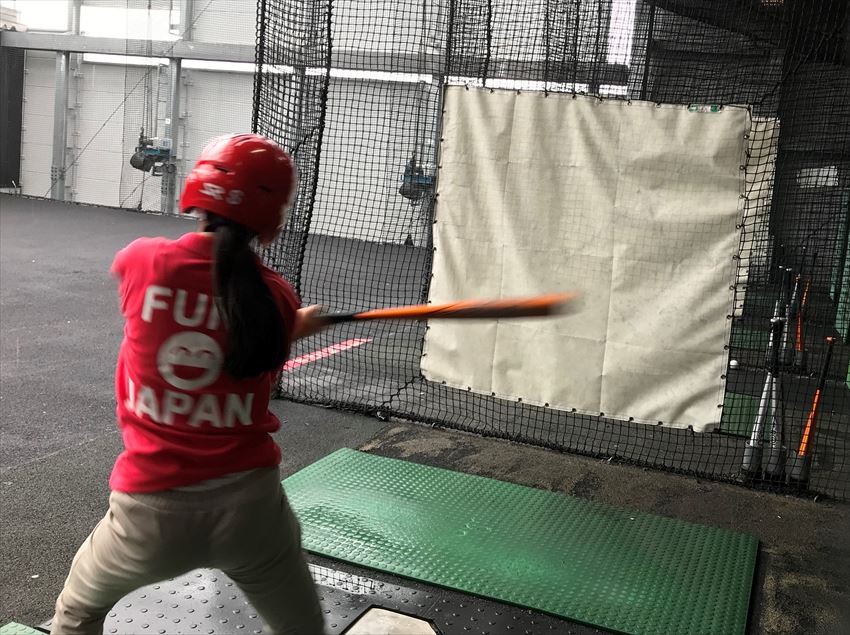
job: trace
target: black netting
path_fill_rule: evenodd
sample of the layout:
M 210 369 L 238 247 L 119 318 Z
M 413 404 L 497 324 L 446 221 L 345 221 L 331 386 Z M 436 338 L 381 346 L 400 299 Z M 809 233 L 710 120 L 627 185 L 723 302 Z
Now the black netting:
M 443 92 L 447 85 L 481 86 L 494 89 L 586 94 L 605 99 L 639 100 L 708 109 L 738 104 L 749 107 L 752 117 L 741 220 L 741 240 L 729 352 L 730 363 L 720 429 L 709 434 L 579 414 L 482 395 L 427 381 L 420 370 L 426 324 L 399 322 L 343 325 L 298 345 L 295 356 L 334 346 L 330 351 L 284 373 L 280 391 L 288 398 L 419 420 L 561 449 L 727 480 L 790 487 L 850 499 L 850 389 L 848 371 L 850 328 L 850 10 L 845 0 L 579 0 L 335 1 L 262 0 L 259 6 L 254 128 L 293 149 L 301 177 L 297 202 L 283 239 L 266 252 L 266 259 L 297 285 L 305 301 L 344 311 L 426 301 L 433 263 L 432 234 Z M 809 475 L 795 471 L 801 462 L 767 474 L 773 427 L 763 429 L 763 469 L 741 470 L 772 358 L 766 352 L 778 299 L 782 318 L 791 303 L 784 353 L 774 362 L 782 446 L 798 450 L 827 352 L 827 338 L 834 338 L 831 362 L 820 396 L 820 415 L 807 447 Z

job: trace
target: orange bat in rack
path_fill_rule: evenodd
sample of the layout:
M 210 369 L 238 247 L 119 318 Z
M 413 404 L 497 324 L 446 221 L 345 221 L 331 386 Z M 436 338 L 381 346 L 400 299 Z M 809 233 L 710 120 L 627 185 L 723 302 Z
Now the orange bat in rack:
M 403 306 L 348 313 L 326 314 L 321 317 L 331 324 L 351 321 L 378 320 L 482 319 L 492 319 L 534 317 L 548 316 L 565 313 L 575 306 L 574 302 L 579 296 L 575 293 L 553 293 L 538 296 L 482 300 L 466 300 L 440 304 L 428 304 Z

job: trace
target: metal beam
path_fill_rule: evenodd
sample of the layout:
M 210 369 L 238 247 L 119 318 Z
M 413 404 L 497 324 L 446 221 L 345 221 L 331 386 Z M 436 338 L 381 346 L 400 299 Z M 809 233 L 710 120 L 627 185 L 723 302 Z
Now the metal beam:
M 51 174 L 51 197 L 57 200 L 65 200 L 65 182 L 67 134 L 66 130 L 67 114 L 67 97 L 70 54 L 66 52 L 56 52 L 55 82 L 54 117 Z
M 174 213 L 177 194 L 177 159 L 179 143 L 180 111 L 181 59 L 172 59 L 170 65 L 171 81 L 170 85 L 169 120 L 168 133 L 171 140 L 171 159 L 163 176 L 163 202 L 162 211 L 169 213 Z
M 122 55 L 129 55 L 212 61 L 225 61 L 255 63 L 255 49 L 253 45 L 225 44 L 179 40 L 174 42 L 118 39 L 63 34 L 2 31 L 0 35 L 0 46 L 29 49 Z M 539 61 L 521 61 L 492 58 L 490 62 L 491 75 L 506 79 L 603 84 L 625 85 L 628 80 L 628 67 L 624 65 L 566 61 L 562 63 Z M 440 75 L 445 67 L 445 57 L 440 51 L 387 53 L 365 50 L 333 48 L 331 64 L 332 68 L 342 70 L 429 74 Z M 454 55 L 451 61 L 456 69 L 468 69 L 469 76 L 478 76 L 482 61 L 479 57 Z M 320 59 L 319 55 L 303 49 L 286 54 L 285 61 L 290 65 L 301 68 L 305 66 L 292 61 Z M 460 75 L 466 74 L 464 70 L 458 70 Z
M 173 42 L 166 41 L 93 37 L 68 33 L 45 33 L 0 31 L 0 46 L 5 47 L 52 51 L 64 51 L 113 55 L 122 55 L 202 60 L 209 61 L 254 62 L 254 46 L 177 40 Z
M 68 6 L 68 12 L 69 16 L 68 21 L 68 31 L 73 34 L 78 35 L 80 34 L 80 24 L 82 0 L 73 0 Z
M 181 36 L 184 41 L 191 41 L 193 36 L 194 16 L 194 0 L 182 0 L 181 5 Z

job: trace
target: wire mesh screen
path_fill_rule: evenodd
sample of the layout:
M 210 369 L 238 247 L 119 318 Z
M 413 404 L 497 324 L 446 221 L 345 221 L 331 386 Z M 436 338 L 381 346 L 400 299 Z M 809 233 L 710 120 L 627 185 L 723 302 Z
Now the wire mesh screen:
M 731 480 L 780 484 L 803 475 L 794 485 L 846 498 L 848 479 L 846 452 L 848 415 L 846 323 L 848 144 L 846 11 L 840 3 L 811 12 L 791 3 L 676 4 L 479 2 L 433 3 L 265 3 L 261 5 L 255 102 L 255 128 L 294 147 L 302 178 L 296 211 L 283 241 L 266 256 L 299 286 L 305 300 L 341 310 L 423 301 L 427 296 L 432 260 L 429 226 L 433 219 L 435 162 L 439 136 L 441 94 L 445 83 L 512 89 L 586 93 L 604 98 L 638 99 L 708 108 L 745 103 L 752 111 L 736 297 L 728 318 L 733 321 L 726 395 L 719 433 L 699 434 L 570 413 L 469 393 L 424 380 L 419 365 L 426 325 L 400 323 L 344 326 L 301 345 L 300 352 L 336 345 L 337 353 L 284 373 L 281 390 L 288 397 L 423 420 L 553 447 Z M 795 451 L 810 417 L 830 337 L 835 340 L 814 430 L 811 474 L 801 474 L 793 461 L 781 472 L 766 467 L 741 471 L 768 377 L 770 318 L 787 318 L 787 346 L 779 363 L 772 410 L 781 421 L 782 443 Z M 769 446 L 766 433 L 754 440 Z
M 850 496 L 850 433 L 848 239 L 850 187 L 850 42 L 847 4 L 841 1 L 759 0 L 713 2 L 598 0 L 325 1 L 261 0 L 257 17 L 257 63 L 254 90 L 254 128 L 293 149 L 301 177 L 296 207 L 283 237 L 264 256 L 296 285 L 305 301 L 344 311 L 427 301 L 434 259 L 433 242 L 443 97 L 446 86 L 459 85 L 683 105 L 698 111 L 746 105 L 751 115 L 739 226 L 741 236 L 734 296 L 726 317 L 732 324 L 719 428 L 707 434 L 549 408 L 462 390 L 424 379 L 420 366 L 428 324 L 397 322 L 345 324 L 299 344 L 295 356 L 312 353 L 308 362 L 291 363 L 281 378 L 281 393 L 288 398 L 419 420 L 554 448 L 736 482 L 811 491 L 846 499 Z M 772 328 L 780 328 L 771 347 Z

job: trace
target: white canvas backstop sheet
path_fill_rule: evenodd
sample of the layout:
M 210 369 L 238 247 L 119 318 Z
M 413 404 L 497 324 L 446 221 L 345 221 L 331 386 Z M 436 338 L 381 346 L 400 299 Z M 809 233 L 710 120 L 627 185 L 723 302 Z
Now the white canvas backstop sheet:
M 718 112 L 694 112 L 685 107 L 596 99 L 591 97 L 450 87 L 446 90 L 434 242 L 435 256 L 429 301 L 436 303 L 464 298 L 502 297 L 575 290 L 582 292 L 581 312 L 570 317 L 493 321 L 431 321 L 421 364 L 425 378 L 467 390 L 555 408 L 705 431 L 719 424 L 733 296 L 744 174 L 741 168 L 750 118 L 746 108 L 724 108 Z

